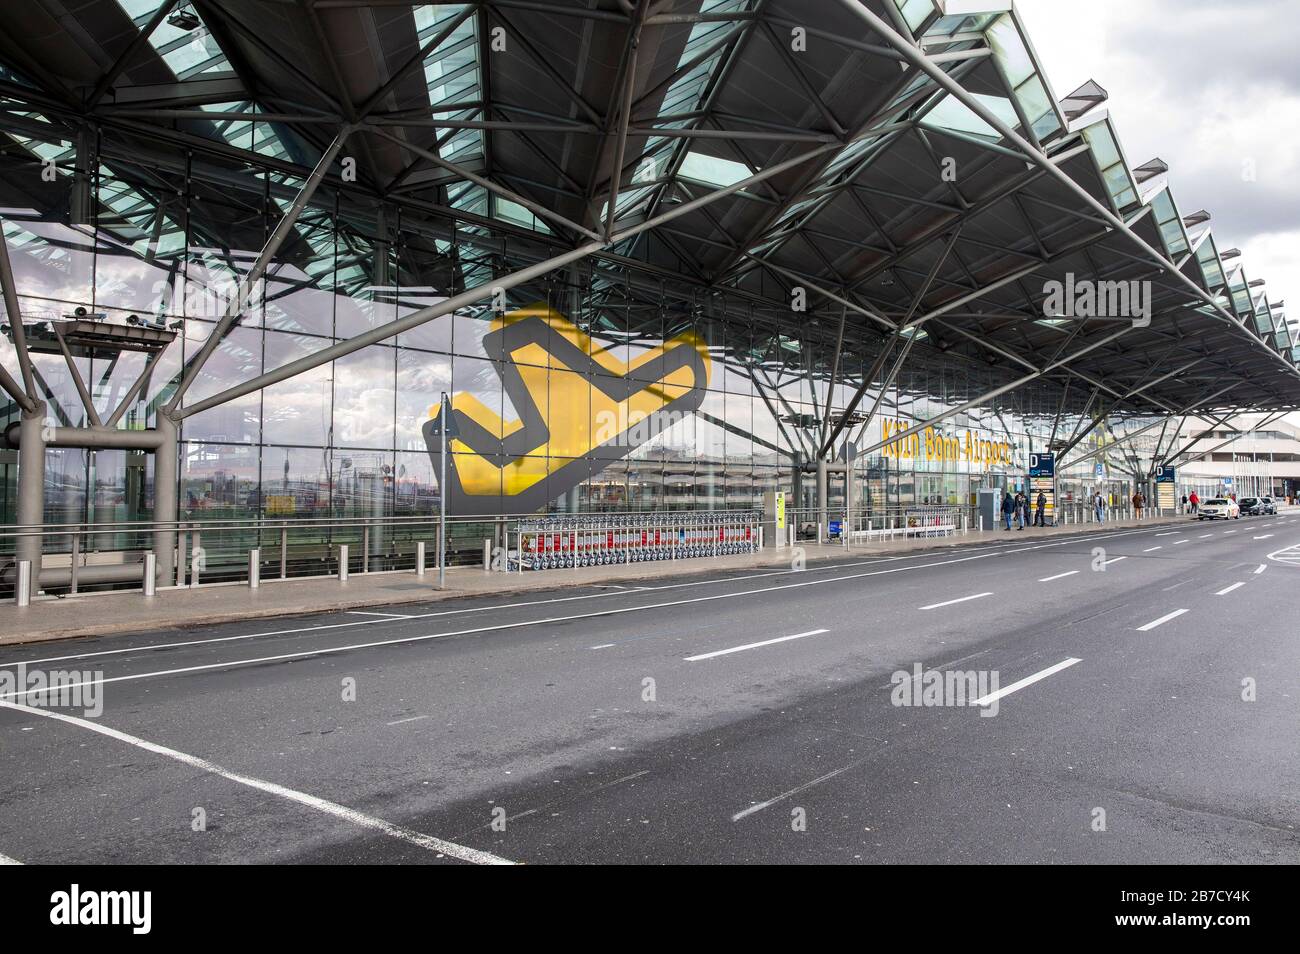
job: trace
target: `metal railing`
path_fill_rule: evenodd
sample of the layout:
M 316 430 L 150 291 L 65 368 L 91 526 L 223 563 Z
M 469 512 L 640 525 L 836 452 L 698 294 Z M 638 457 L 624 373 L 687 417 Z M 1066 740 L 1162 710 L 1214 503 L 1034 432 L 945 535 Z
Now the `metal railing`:
M 590 566 L 654 562 L 755 553 L 762 545 L 761 511 L 666 511 L 632 514 L 582 514 L 521 520 L 515 533 L 516 546 L 507 554 L 510 570 L 529 570 L 574 569 Z
M 947 536 L 968 533 L 975 527 L 974 511 L 968 507 L 957 505 L 918 504 L 863 508 L 847 511 L 842 507 L 825 509 L 787 508 L 787 531 L 790 543 L 807 542 L 837 543 L 847 546 L 863 542 L 872 542 L 881 538 Z
M 28 573 L 31 589 L 73 593 L 94 588 L 145 584 L 145 568 L 158 532 L 174 533 L 174 578 L 154 580 L 161 587 L 191 587 L 206 583 L 250 582 L 253 586 L 269 580 L 336 576 L 346 580 L 348 574 L 410 570 L 422 575 L 426 567 L 435 568 L 439 545 L 437 515 L 311 519 L 269 518 L 73 523 L 0 527 L 0 597 L 21 597 L 17 583 L 20 573 Z M 491 552 L 508 540 L 510 519 L 492 515 L 447 518 L 447 565 L 490 565 Z M 32 536 L 42 537 L 43 553 L 39 578 L 28 566 L 25 571 L 14 558 L 17 539 Z

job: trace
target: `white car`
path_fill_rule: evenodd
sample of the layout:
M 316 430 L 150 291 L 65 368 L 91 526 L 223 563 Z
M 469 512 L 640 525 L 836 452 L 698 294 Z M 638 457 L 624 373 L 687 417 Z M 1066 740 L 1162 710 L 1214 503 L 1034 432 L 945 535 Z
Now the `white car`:
M 1221 518 L 1226 519 L 1240 519 L 1240 508 L 1236 502 L 1228 498 L 1217 497 L 1209 499 L 1201 504 L 1198 517 L 1200 520 Z

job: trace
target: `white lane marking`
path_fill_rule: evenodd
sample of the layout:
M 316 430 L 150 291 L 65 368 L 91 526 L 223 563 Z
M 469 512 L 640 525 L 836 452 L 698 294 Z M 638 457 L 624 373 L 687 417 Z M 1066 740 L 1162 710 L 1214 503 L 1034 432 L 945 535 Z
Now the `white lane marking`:
M 1172 545 L 1178 545 L 1188 543 L 1191 541 L 1188 539 L 1184 539 L 1179 541 L 1175 541 Z
M 590 647 L 593 650 L 597 650 L 614 647 L 617 644 L 611 643 L 607 643 L 605 644 L 601 644 Z
M 1261 574 L 1268 568 L 1265 564 L 1260 564 L 1254 572 L 1255 576 Z
M 1258 540 L 1271 539 L 1275 534 L 1265 534 L 1263 535 L 1259 535 L 1254 537 L 1253 539 Z
M 387 620 L 375 618 L 238 635 L 133 646 L 123 648 L 34 659 L 0 662 L 0 668 L 64 661 L 130 653 L 157 651 L 193 646 L 314 632 L 382 623 Z M 843 569 L 928 558 L 932 554 L 926 553 L 885 557 L 848 563 L 831 563 L 808 567 L 802 570 L 777 570 L 715 579 L 697 580 L 641 588 L 655 592 L 683 588 L 726 584 L 758 579 Z M 437 611 L 409 615 L 409 619 L 427 619 L 628 595 L 626 591 L 613 591 Z M 1026 549 L 1035 550 L 1150 533 L 1150 530 L 1139 529 L 1077 535 L 1055 542 L 1035 545 Z M 986 544 L 961 548 L 977 555 L 950 562 L 958 562 L 1002 555 L 1007 544 Z M 949 564 L 941 562 L 896 568 L 896 570 L 924 569 Z M 833 579 L 852 579 L 857 577 L 851 576 Z
M 997 554 L 981 554 L 974 556 L 913 566 L 897 567 L 818 580 L 813 580 L 673 601 L 607 609 L 591 613 L 519 621 L 445 632 L 316 649 L 282 654 L 105 678 L 93 680 L 95 684 L 135 680 L 296 659 L 311 658 L 356 650 L 429 641 L 447 637 L 469 635 L 652 610 L 689 604 L 752 596 L 757 594 L 847 581 L 973 561 Z M 21 690 L 0 695 L 0 700 L 29 695 L 39 690 Z M 68 689 L 92 684 L 92 679 L 62 687 Z
M 1161 549 L 1164 547 L 1161 545 L 1149 548 L 1143 551 L 1147 553 L 1156 551 Z
M 231 781 L 296 803 L 361 827 L 373 830 L 424 849 L 476 864 L 513 864 L 507 860 L 487 852 L 443 840 L 387 821 L 339 804 L 264 780 L 234 772 L 208 760 L 169 748 L 88 720 L 58 712 L 0 700 L 1 707 L 74 725 Z
M 1246 585 L 1244 581 L 1242 582 L 1237 582 L 1229 586 L 1222 590 L 1218 591 L 1215 595 L 1220 596 L 1224 596 L 1245 585 Z
M 1065 572 L 1056 575 L 1041 579 L 1037 582 L 1044 583 L 1053 581 L 1074 575 L 1080 572 L 1079 569 Z
M 1142 626 L 1138 627 L 1138 631 L 1146 632 L 1154 629 L 1188 612 L 1188 609 L 1179 609 Z
M 825 629 L 818 629 L 812 631 L 751 643 L 711 652 L 685 657 L 684 661 L 700 661 L 761 647 L 822 634 L 829 631 Z
M 823 783 L 840 775 L 852 768 L 859 763 L 854 763 L 827 773 L 801 785 L 780 794 L 770 799 L 755 804 L 734 814 L 730 819 L 735 822 L 765 809 L 781 801 L 807 789 Z
M 408 614 L 399 614 L 365 611 L 347 611 L 347 615 L 355 615 L 375 617 L 381 617 L 391 619 L 408 619 L 413 618 Z
M 7 865 L 23 865 L 23 862 L 17 860 L 7 855 L 0 853 L 0 866 Z
M 991 591 L 981 593 L 920 607 L 919 610 L 926 611 L 949 606 L 990 596 L 994 594 Z
M 1127 559 L 1127 556 L 1118 556 L 1105 561 L 1104 560 L 1103 566 L 1109 565 L 1112 563 L 1120 561 Z
M 1213 535 L 1208 533 L 1199 536 L 1198 539 L 1205 539 L 1210 537 Z
M 1168 532 L 1156 533 L 1155 536 L 1160 537 L 1171 535 L 1173 535 L 1179 531 L 1166 531 Z
M 987 695 L 974 700 L 972 705 L 986 706 L 1004 697 L 1074 665 L 1083 660 L 1073 657 L 1069 657 L 1064 660 L 1039 672 L 1020 680 Z
M 1230 534 L 1234 534 L 1238 532 L 1238 530 L 1234 529 L 1230 530 L 1225 530 L 1224 533 L 1225 535 Z
M 428 715 L 421 715 L 419 716 L 411 717 L 385 723 L 389 727 L 430 718 Z

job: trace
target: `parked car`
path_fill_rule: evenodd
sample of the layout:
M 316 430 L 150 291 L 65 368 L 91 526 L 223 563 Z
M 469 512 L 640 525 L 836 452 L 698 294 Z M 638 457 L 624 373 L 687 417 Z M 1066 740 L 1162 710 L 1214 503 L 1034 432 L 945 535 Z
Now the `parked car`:
M 1277 515 L 1277 503 L 1275 499 L 1270 496 L 1262 496 L 1260 499 L 1263 512 L 1268 515 Z
M 1266 513 L 1262 503 L 1263 498 L 1257 497 L 1241 497 L 1238 502 L 1239 509 L 1242 516 L 1260 516 Z
M 1198 515 L 1199 520 L 1222 518 L 1227 519 L 1240 519 L 1241 513 L 1239 505 L 1229 498 L 1217 497 L 1202 502 Z

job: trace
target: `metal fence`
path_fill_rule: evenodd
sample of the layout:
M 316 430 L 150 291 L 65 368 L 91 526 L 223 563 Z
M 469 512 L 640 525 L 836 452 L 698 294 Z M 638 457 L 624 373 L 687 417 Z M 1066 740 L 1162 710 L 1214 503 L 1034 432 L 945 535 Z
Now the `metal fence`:
M 761 548 L 761 511 L 721 511 L 699 512 L 684 511 L 629 514 L 599 514 L 529 519 L 520 523 L 515 533 L 516 546 L 509 552 L 510 570 L 575 569 L 579 567 L 664 561 L 752 553 Z

